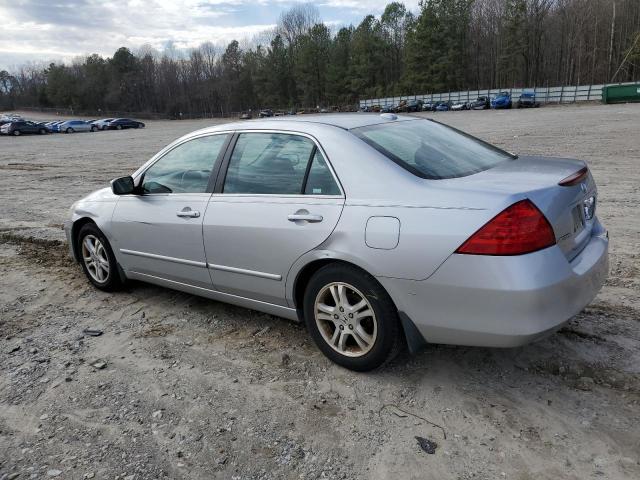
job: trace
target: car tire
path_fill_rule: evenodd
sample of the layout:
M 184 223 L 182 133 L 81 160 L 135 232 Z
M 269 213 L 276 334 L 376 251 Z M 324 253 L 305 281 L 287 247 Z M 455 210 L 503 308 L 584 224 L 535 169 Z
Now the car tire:
M 116 128 L 118 130 L 122 130 L 123 126 L 122 128 L 122 125 L 117 125 Z
M 66 129 L 65 132 L 67 134 L 74 133 L 74 130 L 70 127 Z
M 118 265 L 110 245 L 107 239 L 97 226 L 93 223 L 87 223 L 80 228 L 76 240 L 76 251 L 80 260 L 81 265 L 85 274 L 91 283 L 97 288 L 104 291 L 114 291 L 119 289 L 122 285 L 118 269 Z M 91 252 L 91 246 L 93 246 L 93 255 Z
M 337 364 L 354 371 L 370 371 L 383 365 L 395 357 L 401 347 L 401 329 L 396 307 L 387 293 L 372 275 L 352 266 L 341 264 L 329 264 L 316 272 L 310 280 L 305 290 L 303 306 L 306 326 L 316 344 L 325 356 Z
M 95 126 L 92 126 L 91 128 L 91 132 L 95 132 L 99 129 Z
M 47 133 L 46 129 L 39 129 L 39 134 L 41 135 L 45 135 Z
M 14 130 L 13 133 L 14 136 L 19 136 L 21 135 L 21 131 L 19 130 Z

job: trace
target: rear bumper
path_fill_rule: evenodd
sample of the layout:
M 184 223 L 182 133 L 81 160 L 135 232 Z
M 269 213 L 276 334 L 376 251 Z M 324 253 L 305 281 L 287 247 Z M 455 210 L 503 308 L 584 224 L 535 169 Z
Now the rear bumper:
M 429 279 L 420 281 L 379 278 L 396 303 L 397 308 L 409 317 L 427 342 L 490 347 L 514 347 L 534 341 L 557 330 L 592 301 L 601 288 L 608 274 L 608 234 L 603 228 L 597 232 L 579 255 L 569 262 L 558 246 L 521 256 L 507 257 L 452 254 Z

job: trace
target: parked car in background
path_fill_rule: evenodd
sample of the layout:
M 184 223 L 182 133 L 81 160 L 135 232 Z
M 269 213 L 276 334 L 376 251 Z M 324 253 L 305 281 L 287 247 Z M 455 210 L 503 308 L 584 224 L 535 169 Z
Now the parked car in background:
M 46 126 L 42 123 L 33 122 L 31 121 L 20 120 L 6 123 L 0 126 L 0 133 L 6 135 L 10 135 L 19 136 L 23 134 L 47 134 Z
M 408 101 L 406 100 L 401 100 L 397 105 L 394 110 L 394 112 L 398 113 L 407 112 L 407 108 Z
M 450 110 L 451 106 L 451 102 L 449 101 L 438 101 L 434 109 L 434 111 L 446 111 Z
M 423 111 L 434 111 L 436 104 L 436 102 L 428 101 L 430 102 L 424 102 L 422 108 Z
M 366 113 L 371 112 L 371 107 L 366 105 L 362 105 L 359 110 L 362 112 Z
M 522 92 L 517 102 L 517 108 L 535 108 L 540 107 L 540 103 L 536 101 L 536 97 L 534 92 L 528 91 L 530 92 Z
M 12 114 L 10 115 L 4 115 L 0 116 L 0 126 L 10 122 L 25 120 L 23 118 L 18 115 Z
M 136 129 L 145 127 L 145 123 L 131 119 L 125 118 L 117 118 L 107 123 L 106 129 L 115 129 L 119 130 L 124 129 L 134 128 Z
M 259 118 L 272 117 L 274 116 L 274 113 L 272 109 L 262 109 L 264 110 L 260 110 L 258 116 Z
M 386 104 L 382 106 L 380 110 L 380 113 L 392 113 L 393 111 L 393 106 L 390 104 Z
M 94 126 L 82 120 L 71 120 L 60 123 L 58 127 L 60 132 L 70 134 L 70 133 L 87 132 L 93 131 L 97 131 L 97 127 Z
M 94 125 L 100 130 L 105 130 L 107 126 L 108 123 L 114 120 L 114 118 L 104 118 L 106 119 L 101 119 L 91 122 L 93 126 Z
M 422 111 L 422 106 L 424 102 L 421 100 L 409 100 L 406 104 L 405 111 L 408 112 L 417 112 Z
M 53 121 L 45 124 L 45 128 L 46 127 L 48 132 L 51 133 L 59 133 L 60 131 L 60 125 L 65 122 L 63 121 Z
M 252 119 L 252 115 L 250 111 L 244 111 L 243 113 L 242 111 L 239 117 L 240 120 L 247 120 Z
M 509 92 L 503 91 L 494 97 L 491 101 L 491 109 L 508 109 L 512 108 L 512 101 L 511 96 Z
M 468 102 L 463 102 L 459 101 L 452 103 L 450 110 L 455 111 L 467 110 L 470 108 Z
M 343 114 L 230 123 L 199 130 L 174 141 L 132 174 L 111 181 L 111 188 L 103 188 L 74 203 L 63 226 L 71 252 L 94 287 L 112 292 L 128 279 L 140 280 L 306 323 L 308 332 L 326 357 L 347 368 L 362 371 L 378 367 L 391 358 L 405 340 L 411 350 L 429 342 L 490 347 L 516 347 L 554 333 L 593 300 L 607 278 L 609 235 L 596 216 L 597 186 L 584 161 L 512 154 L 437 122 L 407 116 Z
M 485 96 L 480 96 L 475 100 L 470 103 L 470 108 L 476 110 L 480 110 L 489 109 L 491 105 L 490 106 L 490 101 L 489 97 Z

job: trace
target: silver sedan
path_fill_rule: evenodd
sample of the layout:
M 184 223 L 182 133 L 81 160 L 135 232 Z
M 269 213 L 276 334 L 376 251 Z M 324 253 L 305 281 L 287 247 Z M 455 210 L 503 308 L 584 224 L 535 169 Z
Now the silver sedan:
M 95 287 L 114 291 L 128 279 L 141 280 L 305 323 L 321 351 L 334 362 L 354 370 L 370 370 L 389 360 L 403 343 L 413 352 L 428 342 L 496 347 L 518 346 L 552 333 L 585 307 L 600 290 L 608 271 L 608 235 L 595 215 L 597 192 L 593 178 L 583 161 L 513 155 L 438 122 L 390 114 L 338 114 L 317 116 L 284 117 L 216 126 L 185 135 L 162 150 L 133 174 L 112 181 L 111 187 L 96 191 L 74 204 L 65 228 L 71 252 Z
M 69 120 L 59 124 L 58 128 L 60 132 L 70 134 L 68 133 L 85 132 L 95 132 L 98 128 L 89 123 L 85 121 L 79 120 Z

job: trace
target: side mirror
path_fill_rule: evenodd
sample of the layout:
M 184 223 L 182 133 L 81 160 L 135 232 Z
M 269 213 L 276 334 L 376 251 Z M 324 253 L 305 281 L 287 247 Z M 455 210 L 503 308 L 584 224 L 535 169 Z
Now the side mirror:
M 111 186 L 112 192 L 116 195 L 122 195 L 131 194 L 135 192 L 134 179 L 130 176 L 126 176 L 115 179 L 111 181 Z

